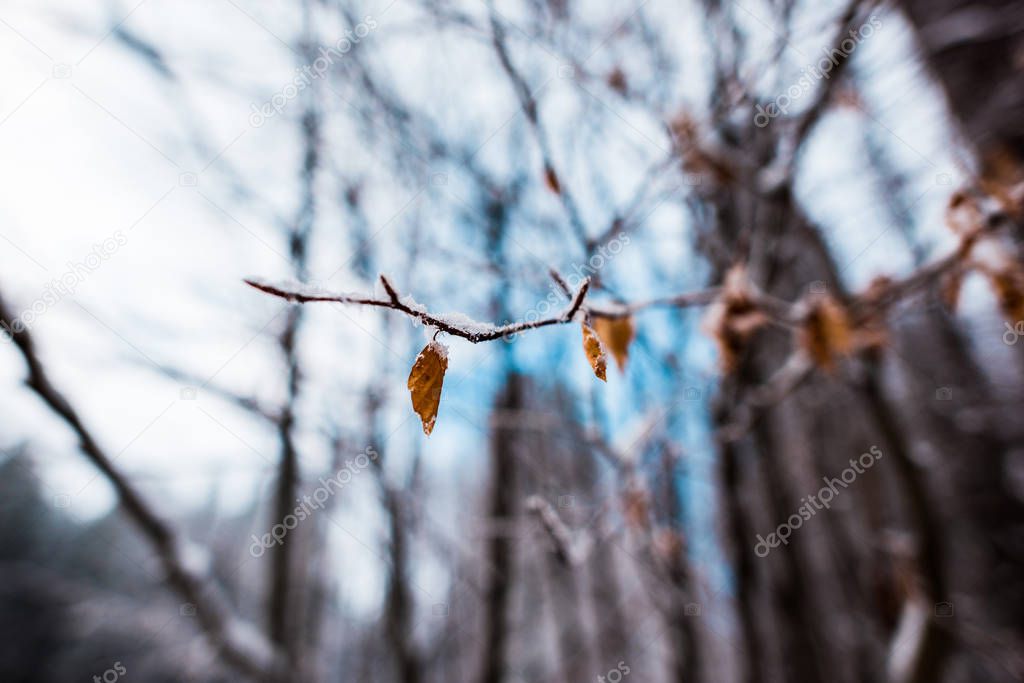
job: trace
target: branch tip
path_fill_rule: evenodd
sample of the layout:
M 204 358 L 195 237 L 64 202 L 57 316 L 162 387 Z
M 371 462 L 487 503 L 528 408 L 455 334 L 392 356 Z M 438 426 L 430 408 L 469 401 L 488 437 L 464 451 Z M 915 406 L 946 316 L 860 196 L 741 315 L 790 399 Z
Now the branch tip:
M 400 298 L 396 290 L 385 274 L 380 274 L 379 278 L 385 290 L 394 304 L 398 304 Z
M 571 320 L 580 309 L 582 307 L 584 299 L 589 289 L 590 283 L 590 278 L 586 277 L 583 281 L 580 287 L 572 301 L 570 308 L 566 311 L 565 318 L 567 320 Z
M 572 292 L 564 278 L 553 268 L 549 268 L 549 275 L 556 283 L 567 297 L 572 297 Z

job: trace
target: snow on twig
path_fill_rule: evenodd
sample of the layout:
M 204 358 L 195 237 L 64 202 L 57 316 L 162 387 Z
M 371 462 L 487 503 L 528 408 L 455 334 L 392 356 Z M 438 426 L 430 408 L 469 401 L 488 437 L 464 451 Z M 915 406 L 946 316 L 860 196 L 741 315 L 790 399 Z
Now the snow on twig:
M 316 288 L 312 289 L 300 284 L 273 284 L 253 279 L 245 279 L 246 283 L 263 292 L 297 303 L 318 302 L 331 302 L 374 306 L 396 310 L 420 321 L 425 325 L 454 336 L 462 337 L 473 343 L 495 340 L 530 329 L 571 322 L 581 308 L 590 284 L 589 278 L 583 281 L 567 308 L 561 314 L 533 321 L 523 321 L 500 326 L 476 321 L 462 313 L 434 314 L 410 297 L 402 297 L 387 277 L 382 275 L 380 279 L 388 298 L 384 299 L 369 295 L 357 294 L 335 294 Z

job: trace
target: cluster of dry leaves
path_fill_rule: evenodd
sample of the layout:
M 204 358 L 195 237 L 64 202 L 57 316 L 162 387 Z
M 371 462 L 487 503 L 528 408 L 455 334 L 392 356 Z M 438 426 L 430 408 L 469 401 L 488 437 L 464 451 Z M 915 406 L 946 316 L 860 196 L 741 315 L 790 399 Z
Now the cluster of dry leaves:
M 883 346 L 886 342 L 885 311 L 909 292 L 939 278 L 945 302 L 954 310 L 965 278 L 974 271 L 989 281 L 1003 315 L 1013 324 L 1024 319 L 1024 267 L 1010 242 L 993 230 L 1000 219 L 1021 219 L 1024 194 L 1018 187 L 1017 192 L 958 192 L 952 197 L 947 215 L 948 226 L 960 237 L 960 245 L 953 254 L 899 281 L 884 276 L 874 279 L 863 292 L 843 301 L 823 289 L 811 292 L 792 305 L 765 306 L 765 296 L 756 289 L 743 263 L 728 270 L 718 295 L 705 315 L 704 328 L 716 343 L 723 372 L 733 372 L 757 332 L 774 324 L 794 331 L 795 348 L 823 370 L 832 371 L 840 358 Z M 606 382 L 609 352 L 620 370 L 624 372 L 635 331 L 632 315 L 607 315 L 581 312 L 582 349 L 596 377 Z M 433 340 L 419 353 L 408 380 L 413 407 L 421 419 L 424 432 L 429 436 L 436 422 L 447 359 L 447 348 Z
M 576 321 L 581 325 L 583 352 L 596 377 L 606 382 L 609 352 L 623 373 L 636 334 L 632 314 L 653 305 L 685 306 L 709 304 L 703 327 L 716 344 L 723 372 L 732 373 L 760 330 L 774 326 L 792 332 L 794 353 L 791 358 L 826 371 L 833 371 L 839 359 L 886 345 L 886 314 L 890 308 L 914 292 L 938 282 L 947 305 L 954 311 L 965 279 L 973 272 L 986 278 L 1006 319 L 1014 326 L 1024 319 L 1024 265 L 1006 227 L 1024 220 L 1024 185 L 1015 173 L 1013 182 L 981 179 L 972 190 L 961 190 L 952 196 L 947 212 L 947 223 L 960 242 L 954 252 L 899 279 L 882 276 L 874 279 L 862 293 L 838 298 L 825 287 L 814 288 L 796 302 L 780 301 L 758 290 L 744 263 L 735 264 L 724 276 L 722 287 L 639 304 L 619 304 L 613 309 L 584 306 L 589 280 L 574 294 L 556 272 L 552 274 L 572 303 L 562 315 L 532 323 L 520 323 L 479 331 L 408 305 L 385 277 L 381 277 L 388 299 L 295 290 L 254 280 L 245 281 L 260 291 L 295 302 L 329 301 L 391 308 L 417 319 L 436 330 L 435 337 L 417 356 L 407 382 L 414 411 L 420 417 L 425 435 L 429 435 L 435 427 L 448 360 L 446 347 L 435 339 L 442 332 L 477 342 L 494 340 L 528 329 Z M 679 140 L 692 140 L 697 132 L 683 119 L 674 130 Z M 557 177 L 549 173 L 548 183 L 557 193 Z
M 407 383 L 410 392 L 413 408 L 421 420 L 424 433 L 429 436 L 436 422 L 445 372 L 447 368 L 447 347 L 436 341 L 431 341 L 419 353 L 413 365 Z M 621 371 L 625 370 L 629 346 L 634 337 L 632 317 L 597 318 L 592 325 L 585 321 L 581 323 L 584 353 L 596 376 L 606 382 L 607 360 L 607 351 L 610 351 Z

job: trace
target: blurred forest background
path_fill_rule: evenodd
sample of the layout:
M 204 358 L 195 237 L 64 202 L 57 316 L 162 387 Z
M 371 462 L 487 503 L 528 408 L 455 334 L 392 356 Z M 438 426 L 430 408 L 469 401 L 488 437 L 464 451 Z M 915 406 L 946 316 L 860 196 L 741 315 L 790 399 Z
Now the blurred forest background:
M 1024 284 L 1019 247 L 1024 218 L 1024 5 L 1013 0 L 368 0 L 15 0 L 0 7 L 0 133 L 5 191 L 0 202 L 0 678 L 4 681 L 366 681 L 506 683 L 609 681 L 914 683 L 1024 680 Z M 406 383 L 422 348 L 435 337 L 449 352 L 434 432 L 426 437 Z M 252 277 L 294 293 L 359 292 L 372 303 L 290 302 L 245 285 Z M 583 347 L 581 324 L 603 338 L 608 381 L 598 380 Z M 506 323 L 551 319 L 552 324 L 477 343 L 465 338 Z

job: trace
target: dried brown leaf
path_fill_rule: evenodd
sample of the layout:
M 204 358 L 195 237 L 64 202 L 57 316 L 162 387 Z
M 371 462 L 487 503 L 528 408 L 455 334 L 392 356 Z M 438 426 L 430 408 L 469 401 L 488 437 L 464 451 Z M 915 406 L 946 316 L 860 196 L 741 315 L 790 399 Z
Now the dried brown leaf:
M 736 179 L 736 171 L 720 151 L 702 141 L 698 122 L 688 112 L 682 112 L 673 119 L 669 125 L 674 141 L 680 152 L 682 169 L 687 173 L 702 178 L 709 178 L 717 184 L 732 184 Z
M 606 371 L 607 361 L 605 352 L 597 333 L 587 323 L 582 323 L 583 347 L 589 363 L 593 369 L 596 376 L 603 381 L 606 381 Z
M 628 83 L 624 72 L 619 67 L 615 67 L 608 75 L 606 81 L 610 88 L 622 95 L 626 95 L 628 90 Z
M 610 350 L 619 368 L 623 373 L 627 362 L 629 347 L 635 335 L 634 325 L 631 316 L 620 318 L 596 318 L 594 328 L 604 347 Z
M 989 280 L 993 288 L 1000 309 L 1007 321 L 1012 325 L 1024 320 L 1024 267 L 1016 263 L 1011 267 L 989 274 Z
M 1004 145 L 1000 145 L 988 150 L 984 157 L 982 165 L 982 176 L 979 181 L 981 189 L 1000 204 L 1007 213 L 1019 217 L 1024 208 L 1016 191 L 1024 180 L 1024 165 L 1014 152 Z
M 556 194 L 561 194 L 561 185 L 558 177 L 554 169 L 549 165 L 545 165 L 544 172 L 545 183 L 550 190 Z
M 810 306 L 799 335 L 801 345 L 819 367 L 830 369 L 834 366 L 835 357 L 850 352 L 853 347 L 854 336 L 846 309 L 830 295 L 826 294 L 817 297 L 810 302 Z
M 418 355 L 409 375 L 408 385 L 414 410 L 421 419 L 424 433 L 429 436 L 432 431 L 437 417 L 444 376 L 447 369 L 447 348 L 435 341 L 431 341 Z
M 722 289 L 718 298 L 709 308 L 704 321 L 704 328 L 713 339 L 718 347 L 720 362 L 724 372 L 728 373 L 734 370 L 749 338 L 769 321 L 768 317 L 758 308 L 751 293 L 751 287 L 745 268 L 741 265 L 735 265 L 725 276 Z

